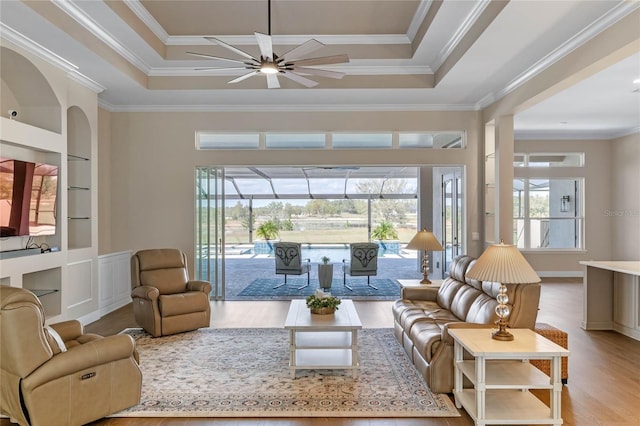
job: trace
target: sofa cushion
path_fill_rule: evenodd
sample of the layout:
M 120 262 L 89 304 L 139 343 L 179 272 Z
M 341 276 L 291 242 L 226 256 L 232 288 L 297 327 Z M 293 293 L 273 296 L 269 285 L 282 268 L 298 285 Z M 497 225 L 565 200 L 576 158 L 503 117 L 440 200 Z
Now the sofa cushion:
M 465 319 L 470 308 L 475 299 L 484 293 L 470 286 L 462 286 L 456 293 L 450 307 L 451 312 L 461 321 L 465 320 Z
M 480 293 L 469 308 L 464 322 L 475 323 L 488 324 L 496 322 L 498 318 L 494 308 L 497 306 L 497 301 L 486 294 Z
M 445 279 L 438 291 L 436 301 L 438 305 L 445 309 L 450 309 L 456 294 L 465 284 L 450 277 Z

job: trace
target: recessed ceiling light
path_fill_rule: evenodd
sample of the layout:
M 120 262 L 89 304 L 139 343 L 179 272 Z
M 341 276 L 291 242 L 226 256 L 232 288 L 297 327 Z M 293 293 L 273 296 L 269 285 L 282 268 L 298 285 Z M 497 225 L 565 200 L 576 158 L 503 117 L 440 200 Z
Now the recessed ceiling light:
M 640 78 L 638 78 L 632 81 L 634 82 L 632 83 L 636 84 L 640 84 Z

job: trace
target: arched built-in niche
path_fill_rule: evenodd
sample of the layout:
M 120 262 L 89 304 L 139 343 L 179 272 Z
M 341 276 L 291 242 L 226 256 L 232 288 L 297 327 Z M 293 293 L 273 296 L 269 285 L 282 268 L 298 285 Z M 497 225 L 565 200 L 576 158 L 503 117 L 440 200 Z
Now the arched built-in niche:
M 1 82 L 0 89 L 0 114 L 4 117 L 9 117 L 8 110 L 15 110 L 18 114 L 15 120 L 60 134 L 62 127 L 61 105 L 51 86 L 43 74 L 27 59 L 16 52 L 5 47 L 0 47 L 0 76 Z
M 83 110 L 75 105 L 67 109 L 67 137 L 68 203 L 68 248 L 72 249 L 90 247 L 92 239 L 91 225 L 92 215 L 91 203 L 92 197 L 92 183 L 91 179 L 92 173 L 91 130 L 89 121 Z

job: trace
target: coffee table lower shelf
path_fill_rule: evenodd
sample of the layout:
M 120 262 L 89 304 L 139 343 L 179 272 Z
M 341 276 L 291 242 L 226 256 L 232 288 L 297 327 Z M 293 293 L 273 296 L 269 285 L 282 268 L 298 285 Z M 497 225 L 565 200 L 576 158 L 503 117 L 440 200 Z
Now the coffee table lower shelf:
M 485 420 L 486 424 L 506 425 L 529 424 L 553 424 L 557 421 L 551 417 L 549 407 L 541 401 L 533 394 L 527 391 L 512 389 L 501 389 L 499 390 L 485 390 L 485 397 L 486 401 L 485 410 Z M 454 391 L 455 399 L 467 412 L 474 421 L 478 421 L 476 401 L 476 391 L 473 389 L 465 389 L 461 392 Z

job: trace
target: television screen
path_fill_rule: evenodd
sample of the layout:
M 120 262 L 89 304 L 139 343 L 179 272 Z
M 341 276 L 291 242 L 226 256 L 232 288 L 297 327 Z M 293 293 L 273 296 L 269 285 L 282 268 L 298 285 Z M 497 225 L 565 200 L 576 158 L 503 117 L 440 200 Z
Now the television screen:
M 30 162 L 0 157 L 0 237 L 54 235 L 56 230 L 56 207 L 58 167 L 54 165 Z

